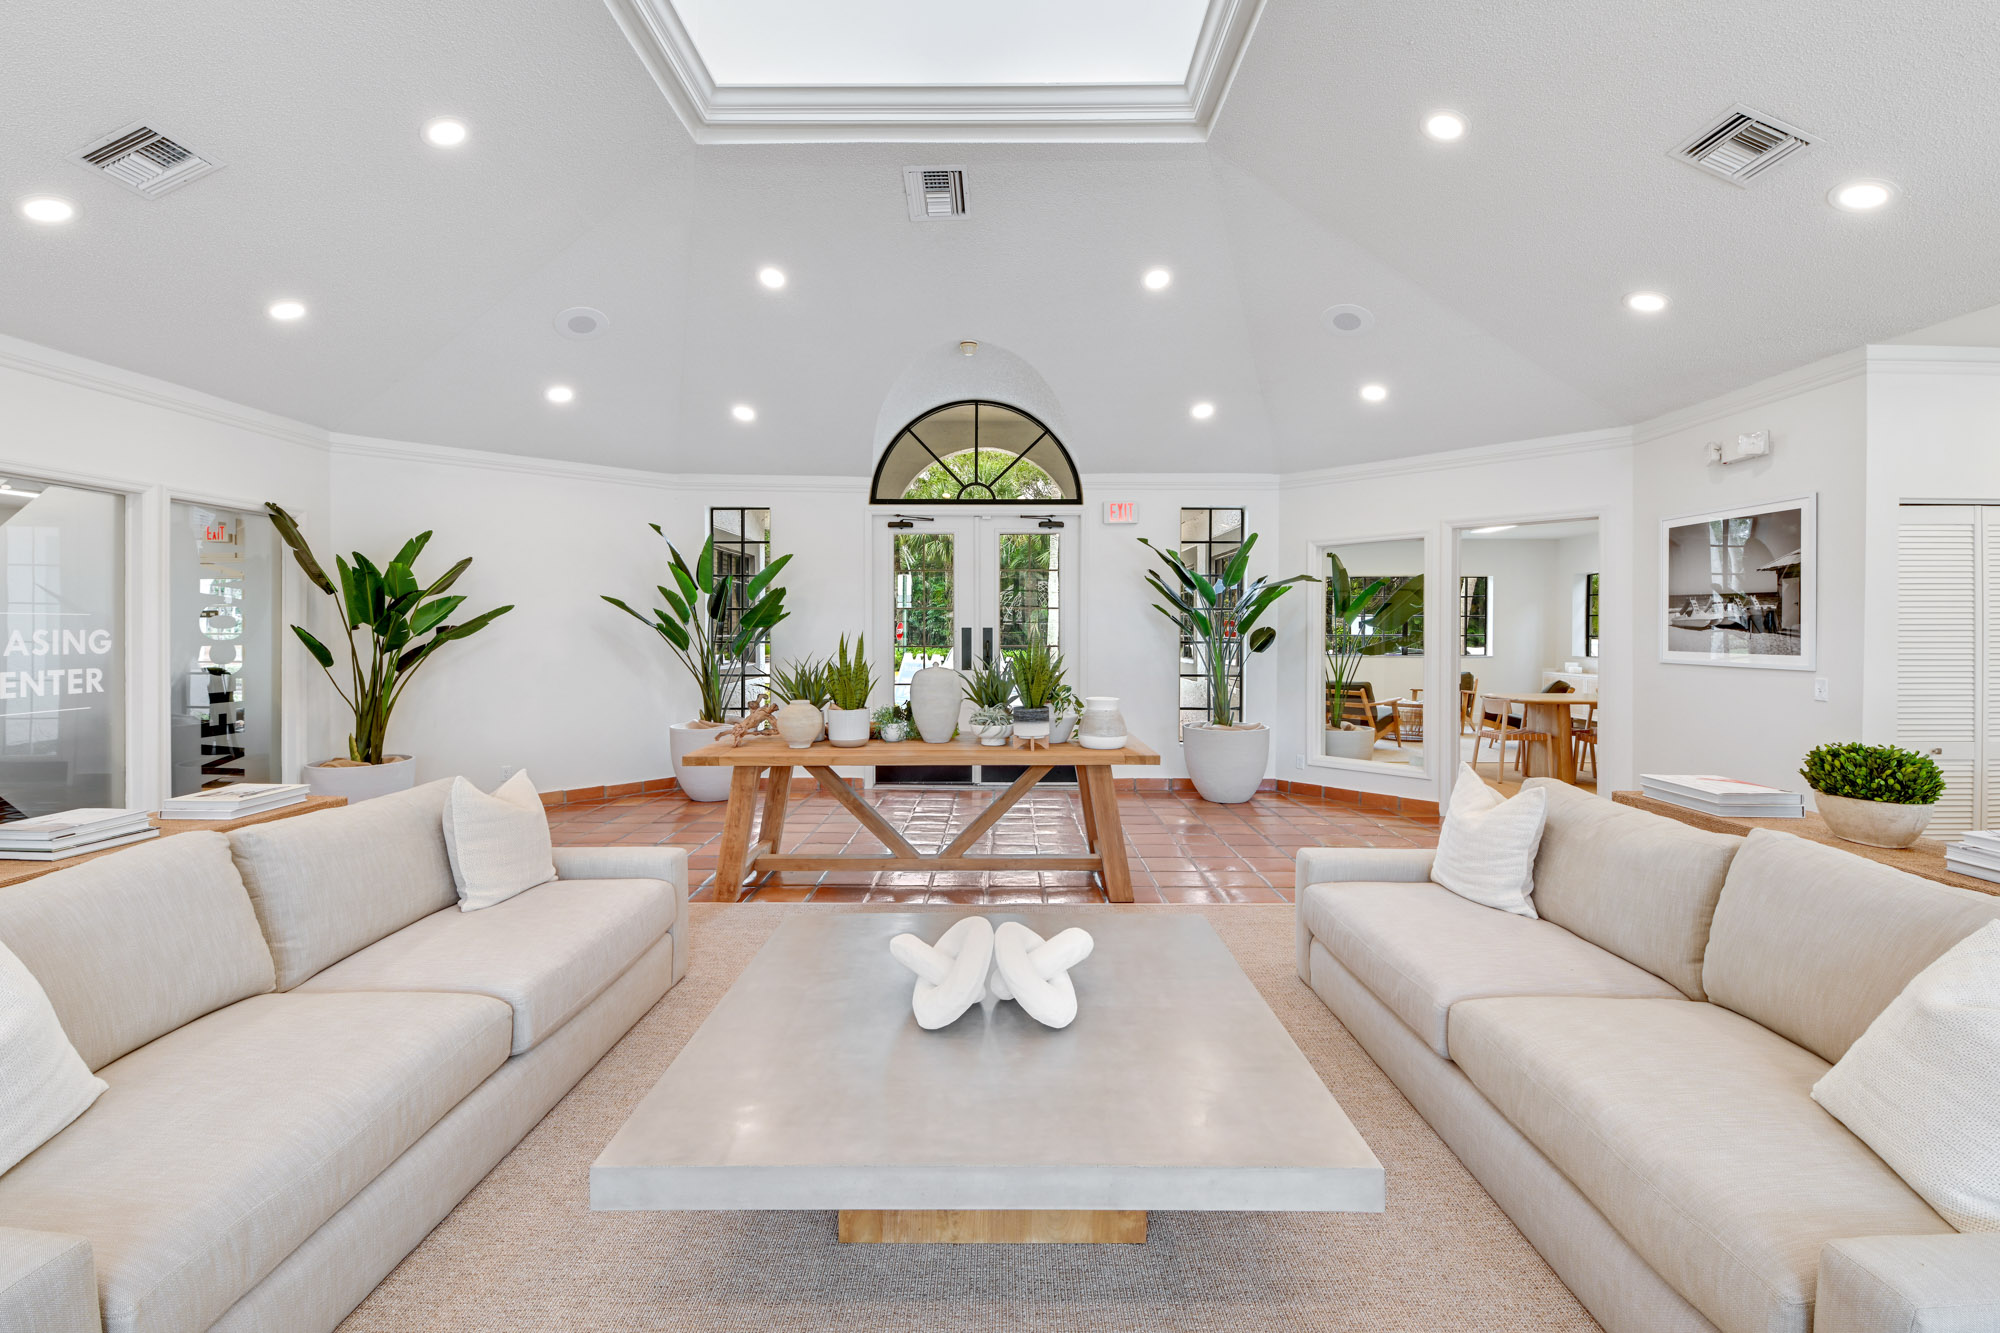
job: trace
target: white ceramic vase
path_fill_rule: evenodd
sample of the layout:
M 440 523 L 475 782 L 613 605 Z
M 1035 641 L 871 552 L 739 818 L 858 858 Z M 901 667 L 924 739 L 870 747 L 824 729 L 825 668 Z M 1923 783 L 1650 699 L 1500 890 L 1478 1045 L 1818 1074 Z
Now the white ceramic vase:
M 1911 847 L 1920 839 L 1936 808 L 1934 804 L 1917 805 L 1863 800 L 1815 792 L 1815 807 L 1831 831 L 1844 840 L 1867 846 L 1896 849 Z
M 1128 739 L 1125 722 L 1118 707 L 1119 698 L 1110 696 L 1092 696 L 1086 698 L 1084 711 L 1077 724 L 1077 741 L 1086 749 L 1121 749 Z
M 1325 741 L 1324 752 L 1327 757 L 1354 760 L 1368 760 L 1373 753 L 1374 737 L 1372 730 L 1359 728 L 1343 729 L 1330 728 L 1325 730 Z
M 919 736 L 927 743 L 942 744 L 950 741 L 959 721 L 959 707 L 963 697 L 963 682 L 958 672 L 948 667 L 927 667 L 916 672 L 910 682 L 911 713 Z
M 804 701 L 793 701 L 777 711 L 772 724 L 790 748 L 803 749 L 812 745 L 818 738 L 823 722 L 819 709 Z
M 872 712 L 865 707 L 857 709 L 845 709 L 829 705 L 826 715 L 827 738 L 832 745 L 843 748 L 853 748 L 865 745 L 869 738 L 872 719 Z
M 1051 717 L 1049 739 L 1052 745 L 1065 744 L 1071 740 L 1077 717 L 1067 710 L 1059 710 Z
M 344 797 L 350 805 L 414 787 L 416 771 L 413 756 L 391 756 L 381 764 L 328 766 L 323 762 L 304 765 L 303 780 L 313 794 Z
M 1183 732 L 1184 756 L 1190 779 L 1203 799 L 1220 804 L 1243 803 L 1257 792 L 1269 763 L 1271 737 L 1268 727 L 1220 727 L 1205 723 L 1187 725 Z
M 727 799 L 731 783 L 732 769 L 726 766 L 687 766 L 682 761 L 686 754 L 710 745 L 725 734 L 726 728 L 696 723 L 683 723 L 670 726 L 670 750 L 673 770 L 680 790 L 688 799 L 701 802 L 719 802 Z

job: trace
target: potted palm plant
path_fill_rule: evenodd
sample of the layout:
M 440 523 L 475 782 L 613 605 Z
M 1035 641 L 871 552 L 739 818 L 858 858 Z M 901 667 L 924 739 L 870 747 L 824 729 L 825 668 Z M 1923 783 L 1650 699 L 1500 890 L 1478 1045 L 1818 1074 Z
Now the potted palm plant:
M 1844 840 L 1875 847 L 1904 849 L 1918 842 L 1947 786 L 1939 766 L 1927 756 L 1895 747 L 1848 743 L 1820 745 L 1808 753 L 1800 773 L 1815 793 L 1815 807 L 1833 833 Z
M 1051 735 L 1052 704 L 1056 691 L 1064 685 L 1065 668 L 1062 657 L 1043 638 L 1036 636 L 1024 648 L 1008 652 L 1008 676 L 1017 700 L 1012 711 L 1013 733 L 1024 739 L 1047 740 Z
M 266 503 L 272 522 L 311 584 L 334 599 L 345 636 L 350 672 L 348 689 L 333 675 L 334 652 L 304 628 L 293 624 L 292 629 L 353 714 L 347 757 L 306 764 L 303 777 L 316 794 L 339 795 L 355 802 L 409 788 L 415 780 L 413 757 L 387 753 L 386 735 L 392 713 L 419 668 L 445 643 L 471 636 L 513 608 L 511 603 L 455 623 L 451 618 L 467 599 L 447 592 L 473 563 L 464 558 L 427 586 L 417 579 L 415 564 L 433 534 L 429 530 L 407 541 L 386 565 L 379 567 L 358 551 L 348 560 L 337 555 L 338 589 L 315 557 L 292 516 L 275 503 Z
M 847 637 L 840 638 L 837 654 L 825 664 L 825 684 L 829 702 L 827 713 L 827 738 L 833 746 L 849 748 L 865 745 L 868 740 L 872 721 L 867 702 L 875 684 L 875 676 L 866 656 L 865 637 L 857 635 L 851 654 Z
M 1242 803 L 1254 795 L 1269 764 L 1270 732 L 1261 724 L 1239 722 L 1231 684 L 1239 676 L 1246 654 L 1266 651 L 1275 639 L 1275 629 L 1257 626 L 1258 619 L 1294 583 L 1318 581 L 1306 574 L 1281 580 L 1249 579 L 1246 568 L 1258 537 L 1251 533 L 1218 574 L 1209 575 L 1187 565 L 1176 550 L 1156 548 L 1147 538 L 1138 539 L 1162 558 L 1173 580 L 1171 585 L 1151 570 L 1146 580 L 1162 600 L 1153 604 L 1187 640 L 1208 683 L 1208 720 L 1185 726 L 1182 737 L 1188 774 L 1202 798 L 1217 803 Z
M 604 600 L 658 633 L 694 679 L 701 697 L 699 719 L 670 727 L 670 753 L 680 791 L 695 801 L 722 801 L 728 796 L 732 770 L 724 766 L 684 767 L 683 756 L 712 742 L 714 731 L 727 724 L 725 678 L 729 664 L 745 661 L 767 640 L 772 628 L 786 617 L 783 589 L 772 582 L 791 556 L 780 557 L 746 580 L 735 580 L 715 569 L 713 537 L 708 539 L 692 567 L 669 541 L 669 568 L 675 587 L 656 587 L 665 604 L 648 618 L 617 597 L 603 595 Z M 651 529 L 665 540 L 661 525 L 651 524 Z
M 1362 659 L 1398 651 L 1408 643 L 1412 625 L 1423 613 L 1423 580 L 1420 574 L 1384 597 L 1386 581 L 1378 579 L 1356 588 L 1338 555 L 1329 555 L 1326 617 L 1325 753 L 1328 757 L 1363 760 L 1372 756 L 1376 732 L 1372 726 L 1358 727 L 1346 719 L 1347 706 Z

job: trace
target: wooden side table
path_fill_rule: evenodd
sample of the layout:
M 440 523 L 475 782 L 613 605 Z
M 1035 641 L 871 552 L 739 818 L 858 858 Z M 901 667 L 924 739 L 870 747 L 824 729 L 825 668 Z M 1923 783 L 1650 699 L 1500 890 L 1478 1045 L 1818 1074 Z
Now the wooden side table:
M 335 796 L 309 796 L 306 801 L 243 817 L 225 820 L 165 820 L 154 814 L 149 821 L 165 837 L 192 831 L 227 831 L 347 805 L 347 798 Z M 158 839 L 90 852 L 52 861 L 0 860 L 0 888 L 23 882 L 100 857 L 148 845 Z

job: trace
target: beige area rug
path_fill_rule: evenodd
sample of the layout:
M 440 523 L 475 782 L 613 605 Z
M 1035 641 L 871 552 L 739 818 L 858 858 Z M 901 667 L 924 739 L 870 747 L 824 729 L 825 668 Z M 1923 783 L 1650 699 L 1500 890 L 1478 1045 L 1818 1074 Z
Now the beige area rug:
M 586 1202 L 588 1165 L 786 915 L 871 908 L 754 904 L 695 904 L 691 971 L 342 1324 L 343 1333 L 646 1330 L 941 1330 L 1015 1328 L 1101 1331 L 1204 1330 L 1590 1330 L 1597 1326 L 1494 1203 L 1295 973 L 1289 906 L 1082 908 L 1078 911 L 1203 911 L 1386 1167 L 1389 1203 L 1384 1215 L 1154 1212 L 1145 1246 L 839 1246 L 833 1213 L 593 1213 Z

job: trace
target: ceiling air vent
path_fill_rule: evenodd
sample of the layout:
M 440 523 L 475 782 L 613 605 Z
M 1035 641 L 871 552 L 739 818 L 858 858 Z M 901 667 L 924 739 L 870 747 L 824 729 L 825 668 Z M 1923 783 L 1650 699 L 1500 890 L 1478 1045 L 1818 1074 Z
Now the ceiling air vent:
M 101 172 L 141 196 L 159 197 L 223 165 L 196 152 L 142 123 L 129 126 L 72 154 L 71 160 Z
M 966 214 L 963 169 L 955 167 L 909 167 L 904 170 L 905 187 L 910 220 L 923 221 L 962 217 Z
M 1810 145 L 1811 141 L 1798 130 L 1774 118 L 1738 104 L 1722 115 L 1719 119 L 1679 146 L 1675 153 L 1685 161 L 1742 186 L 1785 157 Z

